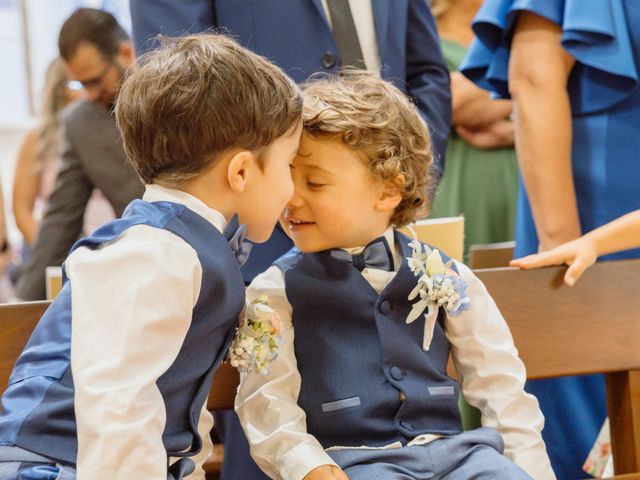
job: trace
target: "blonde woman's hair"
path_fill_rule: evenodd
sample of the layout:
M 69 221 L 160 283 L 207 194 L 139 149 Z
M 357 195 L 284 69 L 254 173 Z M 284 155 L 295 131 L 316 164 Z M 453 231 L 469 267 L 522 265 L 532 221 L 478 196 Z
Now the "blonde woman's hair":
M 60 146 L 60 138 L 58 114 L 67 103 L 67 98 L 66 93 L 67 89 L 68 79 L 62 59 L 58 56 L 48 66 L 45 76 L 40 113 L 40 120 L 37 129 L 37 140 L 36 151 L 39 164 L 42 165 L 50 161 L 54 161 L 59 154 Z
M 390 83 L 383 80 L 377 74 L 354 70 L 347 70 L 339 77 L 314 78 L 303 87 L 304 102 L 303 115 L 304 133 L 316 138 L 339 138 L 346 145 L 364 154 L 368 160 L 369 171 L 374 177 L 394 186 L 400 191 L 402 198 L 391 219 L 391 224 L 400 227 L 426 215 L 430 207 L 430 190 L 435 182 L 431 172 L 433 157 L 428 129 L 414 105 L 407 96 Z

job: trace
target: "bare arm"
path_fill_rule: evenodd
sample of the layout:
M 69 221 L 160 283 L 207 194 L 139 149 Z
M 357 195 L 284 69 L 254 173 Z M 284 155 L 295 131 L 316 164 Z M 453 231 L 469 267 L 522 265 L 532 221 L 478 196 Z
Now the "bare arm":
M 12 206 L 16 224 L 27 244 L 33 245 L 36 237 L 38 226 L 37 222 L 33 216 L 33 211 L 38 192 L 41 179 L 41 169 L 38 168 L 37 151 L 37 131 L 31 130 L 24 139 L 19 151 L 15 169 L 12 199 Z
M 619 251 L 640 247 L 640 210 L 636 210 L 592 231 L 580 238 L 562 245 L 546 252 L 511 261 L 511 265 L 527 269 L 535 268 L 552 265 L 566 264 L 570 266 L 565 275 L 565 282 L 570 285 L 574 284 L 586 269 L 596 261 L 597 257 Z
M 513 109 L 511 100 L 491 99 L 489 92 L 478 87 L 459 72 L 451 72 L 451 78 L 452 100 L 452 123 L 454 127 L 460 126 L 475 129 L 487 126 L 497 121 L 506 119 Z
M 575 61 L 561 46 L 561 28 L 548 20 L 528 12 L 522 12 L 519 16 L 512 46 L 509 70 L 509 83 L 516 116 L 516 146 L 526 190 L 530 201 L 541 249 L 545 250 L 581 236 L 571 161 L 572 130 L 570 105 L 566 87 L 568 77 Z

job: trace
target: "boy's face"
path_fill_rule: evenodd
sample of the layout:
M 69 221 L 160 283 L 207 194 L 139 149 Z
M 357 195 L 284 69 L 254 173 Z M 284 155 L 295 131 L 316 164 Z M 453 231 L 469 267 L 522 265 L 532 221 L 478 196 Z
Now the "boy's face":
M 300 122 L 282 136 L 275 140 L 263 153 L 263 167 L 254 169 L 256 174 L 245 197 L 247 208 L 238 212 L 240 221 L 247 225 L 247 237 L 251 240 L 259 243 L 268 240 L 279 217 L 282 213 L 293 192 L 293 185 L 291 175 L 291 163 L 298 150 L 302 127 Z
M 319 139 L 303 135 L 301 139 L 299 151 L 293 162 L 292 173 L 295 188 L 294 193 L 284 212 L 281 222 L 287 233 L 301 251 L 312 252 L 335 248 L 347 248 L 365 245 L 383 233 L 388 226 L 393 211 L 381 210 L 380 205 L 380 196 L 383 189 L 383 182 L 376 179 L 369 173 L 366 162 L 356 152 L 345 145 L 338 139 Z

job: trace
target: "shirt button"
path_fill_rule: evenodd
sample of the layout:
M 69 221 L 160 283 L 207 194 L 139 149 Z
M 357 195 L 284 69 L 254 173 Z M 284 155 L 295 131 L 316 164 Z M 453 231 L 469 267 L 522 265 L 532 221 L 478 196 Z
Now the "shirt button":
M 330 52 L 325 52 L 322 56 L 321 61 L 322 59 L 322 63 L 325 68 L 331 68 L 335 66 L 336 64 L 336 59 L 335 55 Z
M 391 305 L 389 301 L 387 300 L 385 300 L 381 302 L 379 306 L 379 311 L 383 314 L 388 314 L 391 309 Z
M 397 381 L 402 380 L 403 376 L 403 374 L 400 368 L 396 366 L 395 366 L 390 369 L 390 371 L 391 377 Z
M 406 400 L 406 395 L 405 393 L 401 391 L 399 397 L 400 401 L 403 402 Z

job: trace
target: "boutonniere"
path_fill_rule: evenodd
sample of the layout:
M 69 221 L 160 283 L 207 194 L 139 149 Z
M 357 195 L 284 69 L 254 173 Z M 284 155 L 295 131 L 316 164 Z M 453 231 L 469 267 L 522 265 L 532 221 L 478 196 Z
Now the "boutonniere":
M 411 257 L 407 258 L 409 267 L 418 279 L 417 284 L 408 296 L 408 300 L 416 300 L 406 320 L 407 325 L 412 323 L 424 313 L 425 319 L 425 325 L 423 341 L 423 350 L 428 351 L 430 346 L 437 317 L 437 311 L 441 307 L 451 316 L 457 316 L 463 311 L 468 309 L 470 305 L 470 300 L 466 293 L 467 284 L 451 267 L 453 260 L 444 263 L 438 250 L 433 250 L 414 239 L 409 244 L 413 251 Z
M 281 341 L 282 322 L 277 312 L 270 307 L 267 295 L 261 295 L 246 307 L 244 317 L 237 328 L 236 333 L 231 345 L 229 354 L 230 364 L 241 372 L 258 372 L 264 375 L 268 374 L 267 366 L 276 358 Z

